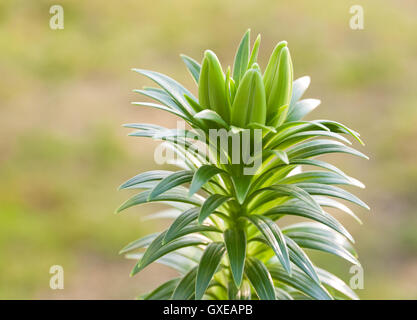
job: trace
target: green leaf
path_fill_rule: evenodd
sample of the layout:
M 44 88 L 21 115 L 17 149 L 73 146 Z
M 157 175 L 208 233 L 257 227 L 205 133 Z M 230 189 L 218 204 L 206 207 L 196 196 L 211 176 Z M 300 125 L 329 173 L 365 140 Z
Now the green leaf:
M 237 201 L 238 199 L 239 204 L 242 204 L 245 200 L 249 191 L 250 185 L 251 187 L 252 176 L 248 175 L 235 175 L 237 176 L 232 176 L 232 179 L 236 195 Z
M 359 181 L 350 177 L 345 176 L 347 175 L 342 176 L 333 172 L 317 171 L 307 171 L 309 172 L 304 172 L 292 175 L 285 178 L 279 181 L 279 183 L 288 184 L 293 184 L 302 182 L 305 183 L 315 183 L 329 185 L 337 184 L 338 185 L 349 185 L 364 188 L 364 185 Z
M 346 143 L 350 145 L 351 143 L 350 141 L 340 134 L 328 131 L 320 130 L 314 130 L 310 131 L 305 131 L 297 133 L 294 134 L 282 140 L 279 144 L 276 144 L 276 148 L 277 147 L 281 149 L 286 149 L 299 143 L 309 139 L 321 137 L 332 138 L 339 140 L 344 143 Z
M 277 300 L 294 300 L 292 296 L 286 291 L 282 289 L 275 287 L 275 293 Z
M 132 178 L 128 180 L 119 187 L 119 190 L 124 189 L 131 188 L 137 185 L 149 182 L 159 181 L 164 178 L 173 173 L 172 171 L 160 170 L 153 170 L 155 171 L 150 171 L 139 174 Z
M 312 79 L 308 76 L 303 76 L 293 81 L 293 87 L 290 105 L 290 109 L 289 112 L 293 111 L 291 110 L 295 103 L 302 97 L 309 86 Z
M 157 83 L 159 85 L 175 100 L 182 109 L 185 114 L 191 114 L 192 110 L 187 108 L 187 104 L 184 98 L 184 93 L 191 97 L 195 99 L 191 92 L 186 89 L 180 84 L 176 81 L 165 75 L 157 72 L 147 70 L 139 69 L 132 69 L 132 70 L 145 76 Z
M 279 68 L 279 59 L 282 49 L 287 46 L 287 42 L 286 41 L 282 41 L 277 44 L 272 53 L 270 57 L 266 68 L 264 74 L 263 78 L 265 86 L 266 96 L 269 97 L 271 93 L 272 87 L 274 83 L 278 68 Z
M 320 167 L 336 173 L 342 176 L 347 177 L 348 177 L 346 174 L 335 166 L 328 163 L 327 162 L 315 159 L 295 159 L 291 161 L 291 164 L 302 165 L 306 165 Z
M 279 185 L 274 185 L 260 189 L 256 190 L 251 196 L 252 197 L 260 193 L 262 194 L 258 197 L 253 205 L 255 207 L 260 204 L 263 204 L 278 197 L 290 197 L 301 200 L 306 206 L 316 211 L 321 211 L 320 207 L 311 196 L 310 194 L 301 188 L 296 185 L 290 185 L 281 184 Z
M 204 165 L 199 168 L 198 169 L 194 175 L 189 189 L 189 195 L 191 196 L 199 190 L 203 186 L 214 176 L 221 173 L 225 173 L 226 172 L 221 169 L 220 169 L 213 165 Z
M 204 202 L 202 206 L 199 214 L 198 221 L 201 224 L 208 216 L 225 202 L 230 200 L 232 198 L 231 197 L 223 195 L 217 194 L 213 194 Z
M 280 160 L 286 164 L 289 164 L 289 160 L 286 152 L 282 150 L 270 150 L 273 154 L 277 156 Z
M 192 122 L 193 119 L 191 117 L 171 108 L 167 107 L 166 106 L 154 103 L 142 102 L 133 102 L 130 104 L 141 106 L 153 108 L 169 112 L 185 120 L 186 121 Z
M 206 109 L 210 109 L 216 111 L 225 122 L 228 123 L 230 119 L 230 109 L 227 103 L 226 92 L 226 86 L 225 77 L 220 63 L 215 53 L 210 50 L 206 50 L 204 56 L 203 62 L 199 79 L 199 104 Z
M 196 300 L 200 300 L 203 296 L 215 272 L 218 267 L 223 256 L 225 250 L 223 242 L 213 242 L 207 246 L 199 263 L 196 280 L 196 284 L 195 295 Z
M 267 95 L 267 116 L 270 121 L 268 124 L 277 127 L 281 125 L 285 121 L 288 111 L 292 90 L 293 74 L 292 63 L 288 47 L 284 46 L 280 52 L 278 66 L 274 77 L 269 95 Z
M 238 88 L 232 107 L 231 123 L 235 126 L 245 128 L 250 123 L 258 123 L 264 125 L 266 118 L 266 102 L 265 91 L 261 73 L 255 69 L 251 69 L 245 73 Z
M 183 54 L 180 55 L 186 66 L 187 68 L 191 74 L 197 84 L 198 84 L 199 80 L 200 70 L 201 72 L 201 66 L 198 62 L 191 58 Z
M 360 143 L 364 145 L 363 141 L 360 138 L 358 133 L 344 125 L 335 121 L 327 120 L 315 120 L 316 123 L 318 123 L 322 124 L 331 129 L 331 131 L 335 132 L 339 132 L 351 135 L 353 137 Z
M 264 264 L 259 260 L 255 258 L 251 258 L 246 259 L 245 268 L 245 273 L 256 292 L 258 296 L 261 300 L 276 300 L 275 293 L 273 282 L 270 274 Z
M 349 242 L 342 236 L 331 229 L 320 224 L 308 222 L 291 225 L 287 227 L 283 230 L 284 234 L 292 239 L 300 246 L 304 248 L 319 250 L 321 251 L 330 253 L 340 257 L 354 264 L 359 264 L 355 250 Z
M 142 297 L 143 300 L 169 300 L 171 297 L 180 279 L 178 278 L 174 278 L 164 283 L 151 292 L 147 294 Z
M 345 153 L 355 155 L 367 159 L 369 158 L 357 150 L 346 146 L 339 142 L 331 140 L 323 139 L 324 140 L 319 139 L 300 144 L 294 147 L 287 151 L 287 153 L 290 159 L 296 159 L 309 158 L 329 153 Z
M 233 79 L 234 79 L 236 83 L 236 87 L 240 86 L 239 85 L 240 79 L 241 79 L 248 68 L 249 59 L 250 43 L 250 30 L 247 30 L 243 37 L 242 38 L 239 46 L 235 56 L 233 70 Z
M 343 235 L 351 241 L 354 242 L 353 238 L 348 231 L 344 228 L 342 224 L 329 214 L 321 210 L 312 210 L 306 207 L 301 203 L 297 203 L 293 204 L 286 204 L 280 205 L 269 210 L 263 214 L 272 218 L 277 216 L 284 215 L 290 215 L 299 216 L 311 219 L 324 224 L 338 232 Z
M 212 232 L 221 233 L 221 230 L 216 227 L 212 225 L 191 224 L 186 226 L 179 230 L 176 234 L 172 236 L 170 241 L 172 241 L 180 237 L 193 233 L 197 233 L 204 234 L 202 233 Z M 167 242 L 168 241 L 163 241 L 164 246 Z
M 176 239 L 170 242 L 165 245 L 162 245 L 163 239 L 165 235 L 165 231 L 153 240 L 153 241 L 148 247 L 144 254 L 142 258 L 135 266 L 131 273 L 131 277 L 142 270 L 147 266 L 161 257 L 173 251 L 189 246 L 194 246 L 203 244 L 207 244 L 207 241 L 200 237 L 194 236 L 188 236 Z
M 132 242 L 131 242 L 119 251 L 119 254 L 123 254 L 136 249 L 147 247 L 160 233 L 153 233 L 143 237 Z
M 261 233 L 263 235 L 281 263 L 289 274 L 291 274 L 291 269 L 289 255 L 287 245 L 284 237 L 281 231 L 277 225 L 270 219 L 266 217 L 259 215 L 251 215 L 244 217 L 250 221 L 250 222 L 256 226 L 256 227 Z
M 282 141 L 290 137 L 295 134 L 302 132 L 314 130 L 321 130 L 325 131 L 330 132 L 330 129 L 323 125 L 317 122 L 309 121 L 311 122 L 301 121 L 297 121 L 295 122 L 285 123 L 281 126 L 276 129 L 276 133 L 269 135 L 265 145 L 269 149 L 273 149 L 277 148 Z
M 259 49 L 260 44 L 261 40 L 261 36 L 259 33 L 254 43 L 250 58 L 249 60 L 248 67 L 251 68 L 253 64 L 257 62 L 257 60 Z
M 175 219 L 181 214 L 181 210 L 177 208 L 170 208 L 172 209 L 167 209 L 155 212 L 145 216 L 140 219 L 142 221 L 147 221 L 159 219 Z M 191 205 L 185 204 L 188 207 Z
M 169 267 L 175 270 L 182 275 L 186 274 L 190 269 L 196 266 L 197 262 L 196 262 L 185 256 L 178 251 L 176 252 L 172 252 L 165 255 L 156 260 L 155 263 L 161 264 Z M 138 253 L 131 253 L 126 255 L 126 258 L 136 260 L 142 259 L 144 254 L 142 251 Z
M 297 183 L 296 185 L 307 192 L 312 195 L 316 195 L 329 196 L 339 198 L 356 204 L 364 208 L 370 210 L 369 206 L 362 201 L 358 198 L 350 193 L 338 187 L 327 185 L 320 184 L 316 183 Z
M 333 289 L 350 299 L 357 300 L 359 299 L 355 292 L 343 281 L 337 277 L 330 273 L 325 270 L 319 268 L 315 268 L 319 276 L 320 280 L 324 285 Z
M 167 231 L 163 240 L 163 244 L 169 242 L 174 239 L 179 232 L 185 227 L 195 220 L 196 220 L 199 214 L 200 209 L 195 207 L 184 212 L 176 218 Z
M 334 199 L 322 196 L 313 196 L 313 197 L 320 206 L 325 207 L 329 207 L 338 209 L 346 213 L 352 217 L 360 224 L 362 224 L 362 222 L 354 213 L 350 208 L 338 201 Z
M 166 191 L 185 183 L 189 182 L 193 179 L 194 172 L 189 170 L 185 170 L 181 171 L 178 171 L 171 174 L 160 181 L 151 191 L 149 195 L 148 200 L 152 200 L 156 198 L 158 196 Z
M 331 296 L 323 286 L 319 285 L 304 273 L 294 268 L 291 277 L 280 265 L 274 265 L 269 267 L 268 267 L 270 274 L 274 280 L 276 280 L 292 287 L 311 297 L 315 299 L 324 300 L 332 300 Z
M 175 202 L 186 203 L 199 206 L 202 204 L 202 200 L 196 196 L 190 197 L 188 195 L 188 190 L 177 187 L 176 189 L 172 189 L 150 200 L 149 201 L 150 190 L 145 191 L 134 196 L 129 199 L 124 203 L 117 209 L 116 214 L 130 207 L 150 202 L 167 201 Z
M 201 119 L 211 121 L 217 124 L 221 127 L 224 128 L 229 129 L 229 125 L 224 121 L 218 113 L 213 110 L 210 110 L 206 109 L 197 113 L 194 117 L 196 119 Z
M 177 286 L 174 291 L 171 299 L 174 300 L 190 300 L 194 299 L 195 295 L 195 286 L 197 271 L 197 267 L 196 267 L 192 269 L 179 281 L 179 282 Z
M 138 89 L 133 90 L 133 92 L 141 94 L 145 96 L 153 99 L 161 103 L 176 113 L 180 115 L 180 117 L 186 118 L 190 117 L 187 111 L 182 104 L 176 101 L 168 92 L 163 89 L 159 88 L 146 87 L 142 90 L 138 90 Z
M 276 133 L 276 129 L 275 128 L 271 126 L 267 126 L 263 124 L 257 123 L 249 123 L 247 126 L 248 128 L 253 129 L 261 129 L 266 133 L 273 132 L 271 133 Z
M 231 108 L 234 98 L 236 91 L 236 89 L 234 81 L 231 77 L 231 71 L 230 66 L 227 67 L 225 78 L 225 88 L 227 103 L 228 107 Z
M 287 122 L 300 120 L 305 116 L 312 111 L 318 106 L 320 105 L 321 101 L 317 99 L 304 99 L 299 101 L 294 104 L 293 108 L 290 107 L 290 110 L 287 118 Z
M 205 109 L 196 101 L 192 98 L 185 94 L 184 97 L 186 100 L 188 102 L 195 112 L 199 112 Z
M 244 267 L 246 252 L 246 235 L 244 230 L 236 227 L 228 229 L 224 232 L 224 239 L 229 259 L 232 276 L 234 281 L 235 285 L 239 288 L 242 282 Z
M 320 284 L 320 282 L 314 266 L 305 252 L 299 247 L 297 243 L 290 238 L 286 236 L 285 235 L 285 240 L 289 250 L 289 255 L 292 262 L 298 267 L 302 270 L 313 280 L 317 283 Z

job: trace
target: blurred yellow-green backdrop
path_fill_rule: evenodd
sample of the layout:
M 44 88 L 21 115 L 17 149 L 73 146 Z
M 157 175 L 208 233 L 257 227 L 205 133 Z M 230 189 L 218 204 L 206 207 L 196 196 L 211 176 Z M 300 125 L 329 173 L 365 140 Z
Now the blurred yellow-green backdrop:
M 371 157 L 369 161 L 347 157 L 334 157 L 334 163 L 365 183 L 368 188 L 354 191 L 372 207 L 371 212 L 356 210 L 365 223 L 361 226 L 348 218 L 340 217 L 352 233 L 365 271 L 364 289 L 356 291 L 363 299 L 417 299 L 417 2 L 412 0 L 323 1 L 231 0 L 191 1 L 180 0 L 129 1 L 71 0 L 1 0 L 0 8 L 0 298 L 43 299 L 132 298 L 173 276 L 174 272 L 164 267 L 152 266 L 133 278 L 128 277 L 134 263 L 118 255 L 118 250 L 127 243 L 151 231 L 160 230 L 163 226 L 155 222 L 143 222 L 140 217 L 157 208 L 152 205 L 140 207 L 116 216 L 113 210 L 130 194 L 115 190 L 121 182 L 142 171 L 157 167 L 153 159 L 155 143 L 125 135 L 129 132 L 120 125 L 129 122 L 154 122 L 168 126 L 175 125 L 175 119 L 163 113 L 131 106 L 130 102 L 137 98 L 131 90 L 150 83 L 129 70 L 133 67 L 152 69 L 174 77 L 195 92 L 196 88 L 179 57 L 182 52 L 200 61 L 205 48 L 216 52 L 225 66 L 232 63 L 236 47 L 244 31 L 251 27 L 253 36 L 262 33 L 260 61 L 263 68 L 274 45 L 280 40 L 287 40 L 293 56 L 295 77 L 310 75 L 313 82 L 305 97 L 320 98 L 323 104 L 308 118 L 326 118 L 340 121 L 359 131 L 366 143 L 366 147 L 356 146 Z M 350 265 L 325 255 L 315 255 L 314 260 L 348 281 Z M 53 264 L 64 267 L 65 285 L 64 290 L 51 290 L 49 269 Z M 350 7 L 357 4 L 364 8 L 364 30 L 353 30 L 349 27 Z M 51 30 L 49 7 L 56 4 L 62 5 L 64 12 L 64 30 Z

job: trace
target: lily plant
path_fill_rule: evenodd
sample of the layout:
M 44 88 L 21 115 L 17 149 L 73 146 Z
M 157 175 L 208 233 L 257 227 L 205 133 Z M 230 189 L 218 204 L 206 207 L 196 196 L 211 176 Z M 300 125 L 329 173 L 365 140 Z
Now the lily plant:
M 340 186 L 354 186 L 364 188 L 363 184 L 329 163 L 316 158 L 329 153 L 342 153 L 367 158 L 364 154 L 350 147 L 349 137 L 363 144 L 357 132 L 338 122 L 329 120 L 302 120 L 321 103 L 318 99 L 301 99 L 310 83 L 308 75 L 293 80 L 293 66 L 287 42 L 281 41 L 275 47 L 263 72 L 257 61 L 261 37 L 257 37 L 251 50 L 249 30 L 244 35 L 236 52 L 233 68 L 223 69 L 215 53 L 209 50 L 205 51 L 201 64 L 186 55 L 181 57 L 198 87 L 198 98 L 172 78 L 157 72 L 140 69 L 134 71 L 154 81 L 158 86 L 134 91 L 156 102 L 134 102 L 135 105 L 154 108 L 171 113 L 185 121 L 187 125 L 184 129 L 170 129 L 155 124 L 133 123 L 124 126 L 135 130 L 131 136 L 152 138 L 163 142 L 176 157 L 177 171 L 155 170 L 138 174 L 121 185 L 121 189 L 142 190 L 121 205 L 117 212 L 146 203 L 162 203 L 170 208 L 150 215 L 146 219 L 174 219 L 165 231 L 150 234 L 128 244 L 120 252 L 137 261 L 130 275 L 135 275 L 154 262 L 169 266 L 177 271 L 178 276 L 162 284 L 140 298 L 150 299 L 358 299 L 356 295 L 346 283 L 328 271 L 315 265 L 307 254 L 313 250 L 335 255 L 355 265 L 359 265 L 358 256 L 353 247 L 354 239 L 344 226 L 326 210 L 336 208 L 361 223 L 359 219 L 345 203 L 349 202 L 367 209 L 368 205 Z M 226 132 L 225 143 L 217 144 L 219 135 L 213 137 L 212 132 Z M 257 165 L 250 168 L 244 159 L 252 159 Z M 235 155 L 240 156 L 241 161 L 234 161 Z

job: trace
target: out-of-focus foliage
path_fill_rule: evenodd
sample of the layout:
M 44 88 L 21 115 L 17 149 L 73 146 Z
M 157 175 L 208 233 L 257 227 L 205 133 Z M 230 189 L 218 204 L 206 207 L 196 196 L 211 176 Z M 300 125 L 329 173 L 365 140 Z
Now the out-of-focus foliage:
M 323 105 L 310 117 L 341 120 L 362 133 L 371 160 L 367 162 L 334 156 L 334 163 L 343 167 L 347 173 L 360 172 L 361 179 L 367 186 L 367 191 L 358 194 L 372 207 L 372 214 L 363 218 L 366 231 L 340 216 L 358 242 L 357 249 L 365 270 L 365 289 L 358 294 L 363 298 L 416 298 L 417 264 L 417 202 L 414 189 L 417 183 L 416 144 L 417 95 L 414 85 L 417 81 L 416 43 L 417 31 L 417 4 L 412 0 L 398 1 L 369 0 L 364 3 L 365 30 L 353 31 L 349 27 L 351 1 L 241 1 L 237 7 L 235 1 L 156 1 L 148 3 L 130 0 L 121 3 L 73 0 L 62 3 L 65 11 L 65 30 L 49 30 L 49 8 L 56 1 L 3 0 L 0 4 L 0 184 L 0 298 L 68 297 L 129 298 L 139 291 L 144 292 L 172 276 L 167 269 L 152 269 L 132 281 L 127 276 L 131 264 L 115 256 L 120 243 L 135 237 L 142 231 L 162 228 L 150 222 L 141 222 L 139 218 L 152 208 L 142 207 L 138 215 L 112 216 L 112 209 L 125 198 L 113 188 L 123 176 L 127 178 L 141 168 L 145 170 L 155 166 L 152 155 L 155 144 L 149 143 L 138 149 L 135 142 L 124 138 L 125 130 L 114 130 L 115 125 L 135 120 L 175 126 L 174 119 L 149 110 L 138 112 L 128 103 L 135 98 L 126 89 L 151 83 L 139 79 L 129 71 L 131 67 L 144 67 L 166 73 L 192 88 L 192 82 L 175 53 L 183 52 L 190 56 L 199 57 L 205 48 L 214 48 L 225 65 L 232 64 L 234 41 L 248 27 L 263 36 L 263 50 L 259 55 L 259 63 L 264 69 L 274 39 L 288 39 L 295 62 L 294 79 L 308 73 L 314 80 L 309 91 L 311 96 L 320 96 Z M 49 267 L 54 264 L 64 265 L 65 289 L 60 292 L 49 289 Z M 346 274 L 350 266 L 327 257 L 312 257 L 317 265 L 331 265 L 331 271 L 340 275 Z M 150 277 L 157 271 L 158 277 Z

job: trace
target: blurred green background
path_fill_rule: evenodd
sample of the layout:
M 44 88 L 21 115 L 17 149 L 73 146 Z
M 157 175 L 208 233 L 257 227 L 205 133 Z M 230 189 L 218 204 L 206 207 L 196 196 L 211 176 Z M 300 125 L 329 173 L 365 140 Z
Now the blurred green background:
M 163 113 L 131 106 L 130 102 L 138 98 L 131 90 L 150 83 L 129 70 L 133 67 L 152 69 L 174 77 L 195 92 L 195 86 L 178 56 L 182 52 L 201 61 L 203 50 L 209 48 L 217 53 L 224 67 L 231 64 L 240 38 L 247 28 L 251 28 L 253 37 L 262 33 L 260 61 L 263 68 L 276 41 L 288 40 L 294 63 L 295 77 L 310 75 L 313 82 L 305 97 L 320 98 L 323 104 L 308 117 L 338 120 L 359 131 L 366 143 L 366 147 L 355 146 L 370 156 L 370 161 L 337 155 L 333 162 L 366 184 L 367 189 L 354 191 L 372 207 L 371 213 L 355 208 L 365 223 L 361 226 L 347 217 L 338 216 L 353 234 L 365 273 L 364 289 L 356 291 L 363 299 L 417 299 L 417 107 L 417 2 L 413 0 L 322 1 L 228 0 L 192 1 L 179 0 L 133 1 L 66 0 L 56 1 L 1 0 L 0 8 L 0 298 L 41 299 L 80 298 L 133 298 L 174 275 L 173 270 L 153 265 L 134 278 L 128 278 L 134 263 L 118 255 L 118 250 L 127 243 L 151 231 L 161 230 L 161 224 L 140 221 L 142 216 L 158 208 L 153 205 L 143 206 L 119 215 L 113 214 L 115 208 L 129 196 L 128 192 L 116 192 L 117 186 L 132 175 L 157 166 L 153 160 L 154 142 L 126 136 L 128 130 L 121 128 L 121 124 L 131 122 L 154 122 L 168 126 L 176 125 L 175 119 Z M 348 281 L 350 265 L 325 255 L 314 255 L 314 260 Z M 49 267 L 56 264 L 64 266 L 65 290 L 49 289 Z M 364 5 L 365 30 L 351 30 L 349 8 L 355 4 Z M 64 7 L 65 30 L 51 30 L 49 9 L 55 3 Z

